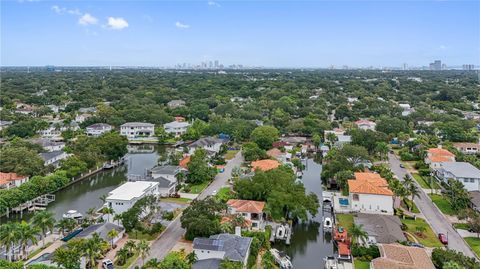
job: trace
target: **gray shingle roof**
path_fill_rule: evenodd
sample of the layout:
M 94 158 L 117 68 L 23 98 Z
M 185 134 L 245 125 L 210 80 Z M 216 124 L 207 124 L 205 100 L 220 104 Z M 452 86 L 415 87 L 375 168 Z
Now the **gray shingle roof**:
M 215 269 L 219 268 L 221 263 L 224 260 L 216 259 L 207 259 L 203 260 L 200 260 L 196 261 L 193 265 L 193 269 Z
M 35 139 L 31 140 L 32 143 L 37 144 L 43 147 L 55 146 L 64 145 L 66 144 L 63 142 L 59 142 L 48 139 L 42 138 L 38 139 Z
M 213 239 L 209 238 L 195 238 L 193 242 L 193 248 L 196 249 L 210 250 L 219 251 L 224 251 L 224 241 L 222 240 Z
M 87 127 L 87 128 L 94 129 L 102 130 L 108 128 L 112 128 L 112 126 L 108 124 L 102 123 L 96 123 L 94 124 L 93 124 Z
M 194 142 L 189 145 L 189 147 L 195 148 L 198 147 L 210 146 L 218 143 L 222 143 L 225 141 L 223 140 L 218 138 L 212 137 L 204 137 L 206 138 L 201 138 Z
M 104 223 L 92 225 L 86 228 L 75 237 L 82 238 L 86 238 L 91 236 L 95 233 L 96 233 L 102 238 L 105 240 L 109 241 L 110 240 L 108 237 L 108 233 L 113 229 L 117 230 L 117 232 L 121 233 L 124 229 L 124 228 L 115 224 L 110 222 L 105 222 L 107 223 Z
M 196 249 L 212 250 L 225 251 L 224 259 L 228 259 L 232 261 L 238 261 L 243 262 L 247 256 L 251 243 L 253 239 L 249 237 L 243 237 L 231 234 L 224 234 L 211 235 L 210 238 L 195 238 L 193 244 L 193 248 Z
M 441 168 L 438 168 L 444 170 L 454 175 L 455 177 L 460 178 L 480 178 L 480 170 L 471 164 L 466 162 L 445 162 L 441 163 Z
M 64 152 L 60 150 L 61 151 L 54 151 L 50 152 L 40 153 L 40 155 L 44 161 L 47 161 L 52 159 L 63 154 L 64 154 Z
M 154 178 L 151 180 L 159 183 L 159 187 L 162 188 L 168 188 L 174 185 L 175 183 L 165 178 L 160 176 L 161 177 Z
M 377 243 L 394 243 L 398 241 L 407 241 L 401 229 L 401 223 L 400 219 L 396 216 L 385 215 L 371 214 L 363 214 L 359 213 L 354 219 L 355 224 L 359 225 L 363 225 L 363 229 L 367 232 L 369 236 L 372 236 L 376 238 Z
M 164 166 L 157 166 L 151 169 L 150 172 L 156 174 L 174 175 L 176 175 L 178 172 L 179 166 L 166 165 Z
M 142 122 L 127 122 L 129 123 L 122 124 L 121 127 L 135 127 L 139 126 L 146 127 L 154 127 L 154 124 Z

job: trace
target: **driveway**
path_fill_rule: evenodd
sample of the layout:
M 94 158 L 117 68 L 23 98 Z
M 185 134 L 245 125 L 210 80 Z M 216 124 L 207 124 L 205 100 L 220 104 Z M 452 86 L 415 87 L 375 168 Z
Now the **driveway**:
M 145 259 L 149 260 L 153 258 L 157 258 L 158 260 L 162 260 L 170 251 L 182 237 L 185 231 L 181 226 L 180 215 L 170 224 L 160 237 L 151 244 L 150 256 Z M 241 151 L 236 154 L 234 158 L 229 161 L 228 162 L 225 167 L 225 172 L 217 174 L 214 180 L 202 193 L 200 193 L 197 199 L 204 199 L 212 194 L 214 190 L 218 190 L 222 187 L 227 184 L 227 180 L 231 178 L 232 169 L 237 166 L 240 166 L 243 162 L 243 158 Z M 134 268 L 136 266 L 142 266 L 142 260 L 140 257 L 136 262 L 131 265 L 130 268 Z
M 418 183 L 414 180 L 415 183 L 420 190 L 419 197 L 415 197 L 414 201 L 421 212 L 425 217 L 427 221 L 433 229 L 436 234 L 443 233 L 448 236 L 448 248 L 453 249 L 471 257 L 476 257 L 468 245 L 456 231 L 448 220 L 433 203 L 426 193 L 421 188 Z M 403 178 L 407 173 L 411 176 L 406 169 L 400 167 L 400 160 L 393 154 L 389 153 L 388 158 L 389 164 L 391 169 L 401 182 Z

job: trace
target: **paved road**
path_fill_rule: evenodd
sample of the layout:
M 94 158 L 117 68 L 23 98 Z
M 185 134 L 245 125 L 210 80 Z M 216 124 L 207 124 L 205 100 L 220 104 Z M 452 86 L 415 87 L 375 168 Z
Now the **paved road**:
M 419 189 L 419 197 L 415 197 L 414 201 L 433 229 L 436 234 L 441 233 L 448 235 L 448 248 L 456 250 L 463 253 L 468 256 L 475 257 L 473 252 L 457 232 L 453 228 L 449 221 L 445 217 L 438 209 L 416 181 L 414 181 Z M 393 154 L 388 153 L 388 158 L 391 169 L 401 182 L 404 176 L 409 173 L 405 168 L 401 168 L 399 159 Z
M 180 217 L 178 217 L 169 225 L 160 238 L 153 242 L 151 246 L 150 255 L 145 259 L 148 260 L 154 258 L 161 260 L 165 257 L 176 244 L 182 237 L 185 231 L 181 226 Z M 232 169 L 237 166 L 240 166 L 243 162 L 243 156 L 239 151 L 234 158 L 228 162 L 223 173 L 219 173 L 211 184 L 199 195 L 197 199 L 204 199 L 210 195 L 216 190 L 217 191 L 222 187 L 227 184 L 227 180 L 231 178 Z M 142 265 L 142 261 L 140 257 L 136 262 L 129 267 L 131 268 Z

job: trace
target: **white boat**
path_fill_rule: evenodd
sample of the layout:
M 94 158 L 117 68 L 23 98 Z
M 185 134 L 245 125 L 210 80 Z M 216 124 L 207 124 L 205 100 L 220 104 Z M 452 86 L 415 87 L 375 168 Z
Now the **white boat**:
M 328 217 L 324 217 L 323 220 L 323 225 L 324 231 L 332 231 L 333 227 L 332 219 Z
M 270 253 L 274 256 L 275 262 L 279 265 L 281 269 L 292 269 L 293 267 L 293 266 L 290 260 L 290 257 L 284 253 L 274 248 L 272 248 L 271 250 L 270 248 Z
M 66 219 L 82 219 L 83 217 L 83 215 L 77 211 L 75 210 L 70 210 L 65 213 L 64 213 L 62 217 Z
M 324 258 L 325 264 L 324 268 L 327 269 L 338 269 L 338 263 L 336 258 L 332 256 L 328 256 Z

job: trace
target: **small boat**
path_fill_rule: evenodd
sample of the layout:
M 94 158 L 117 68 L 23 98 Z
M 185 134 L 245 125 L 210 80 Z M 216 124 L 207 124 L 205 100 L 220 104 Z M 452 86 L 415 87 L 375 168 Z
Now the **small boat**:
M 115 166 L 111 163 L 106 163 L 103 165 L 103 169 L 111 169 Z
M 332 219 L 328 217 L 324 217 L 323 220 L 323 227 L 325 232 L 331 232 L 333 227 L 332 220 Z
M 281 269 L 292 269 L 293 267 L 293 266 L 290 260 L 290 257 L 283 252 L 280 251 L 274 248 L 272 248 L 271 250 L 270 248 L 270 253 L 274 256 L 275 262 L 279 265 Z
M 325 269 L 336 269 L 338 268 L 338 264 L 337 259 L 333 256 L 328 256 L 324 258 L 325 263 L 324 266 Z
M 68 211 L 66 212 L 68 213 L 64 213 L 62 217 L 66 219 L 76 219 L 76 220 L 84 218 L 83 217 L 83 215 L 77 211 L 75 210 L 70 210 Z

